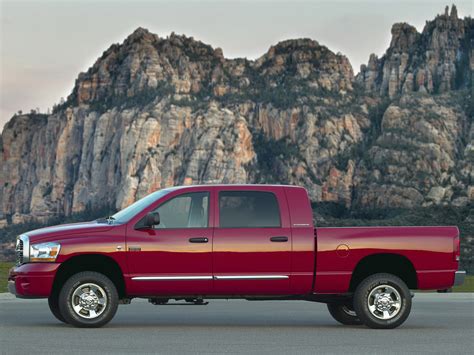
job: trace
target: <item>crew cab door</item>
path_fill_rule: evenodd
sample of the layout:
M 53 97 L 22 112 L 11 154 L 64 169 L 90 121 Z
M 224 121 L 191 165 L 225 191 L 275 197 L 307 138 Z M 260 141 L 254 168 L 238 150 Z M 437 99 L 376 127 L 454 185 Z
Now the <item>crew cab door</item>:
M 212 232 L 210 206 L 211 189 L 194 188 L 192 192 L 178 191 L 167 196 L 156 206 L 150 210 L 158 211 L 160 215 L 160 224 L 152 229 L 139 229 L 129 228 L 127 232 L 128 263 L 130 271 L 130 289 L 138 295 L 165 295 L 208 294 L 212 292 Z
M 214 191 L 214 211 L 216 218 L 214 233 L 213 246 L 214 294 L 243 295 L 257 294 L 262 295 L 287 294 L 289 290 L 289 279 L 291 268 L 290 262 L 291 254 L 291 231 L 285 194 L 283 189 L 268 187 L 239 186 L 233 189 L 230 185 L 225 187 L 216 187 Z

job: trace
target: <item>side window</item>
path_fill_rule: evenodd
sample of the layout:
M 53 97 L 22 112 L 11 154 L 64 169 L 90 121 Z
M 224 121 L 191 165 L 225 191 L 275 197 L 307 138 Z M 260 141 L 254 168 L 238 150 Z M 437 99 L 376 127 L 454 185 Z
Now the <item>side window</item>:
M 200 192 L 196 193 L 190 193 L 177 196 L 166 202 L 156 209 L 160 215 L 160 224 L 155 228 L 162 229 L 187 228 L 203 228 L 208 227 L 209 193 L 205 192 Z
M 262 228 L 269 227 L 281 227 L 279 206 L 275 195 L 269 192 L 249 191 L 223 191 L 219 193 L 219 221 L 221 228 L 253 228 L 258 227 Z

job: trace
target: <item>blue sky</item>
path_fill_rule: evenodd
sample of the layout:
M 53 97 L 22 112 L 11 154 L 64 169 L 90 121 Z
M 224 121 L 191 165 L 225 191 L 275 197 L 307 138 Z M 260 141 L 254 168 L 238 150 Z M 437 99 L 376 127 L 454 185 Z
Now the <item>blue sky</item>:
M 26 111 L 38 107 L 43 111 L 70 93 L 79 72 L 87 70 L 110 44 L 120 42 L 137 27 L 144 27 L 164 38 L 173 31 L 191 36 L 215 47 L 221 47 L 227 58 L 240 57 L 257 58 L 266 52 L 270 46 L 282 40 L 292 38 L 309 37 L 348 57 L 356 74 L 362 63 L 366 63 L 370 53 L 383 54 L 390 41 L 390 29 L 394 22 L 408 22 L 421 31 L 426 21 L 443 12 L 448 3 L 444 0 L 403 0 L 395 1 L 383 0 L 283 1 L 251 0 L 192 1 L 155 1 L 139 0 L 135 1 L 89 0 L 0 0 L 0 130 L 13 113 L 20 110 Z M 460 16 L 472 16 L 473 0 L 455 1 Z

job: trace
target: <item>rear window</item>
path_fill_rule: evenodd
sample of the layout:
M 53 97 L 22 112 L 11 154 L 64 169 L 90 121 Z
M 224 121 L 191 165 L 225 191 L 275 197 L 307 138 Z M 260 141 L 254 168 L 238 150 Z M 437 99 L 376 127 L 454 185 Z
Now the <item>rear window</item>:
M 223 191 L 219 193 L 219 224 L 221 228 L 261 228 L 280 227 L 281 225 L 279 206 L 275 195 L 271 192 L 249 191 Z

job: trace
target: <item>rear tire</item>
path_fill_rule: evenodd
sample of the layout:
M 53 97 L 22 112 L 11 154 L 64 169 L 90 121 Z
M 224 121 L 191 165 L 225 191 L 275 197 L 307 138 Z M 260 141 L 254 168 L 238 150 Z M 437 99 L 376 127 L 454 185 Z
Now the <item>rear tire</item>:
M 366 326 L 376 329 L 391 329 L 400 326 L 408 317 L 411 311 L 412 299 L 410 292 L 406 284 L 399 278 L 391 274 L 382 273 L 369 276 L 358 285 L 354 295 L 354 308 L 359 318 Z
M 58 320 L 64 323 L 68 323 L 66 321 L 60 312 L 57 295 L 53 295 L 48 298 L 48 304 L 51 312 L 57 320 Z
M 340 323 L 344 325 L 361 325 L 362 323 L 353 308 L 353 307 L 347 304 L 333 303 L 328 303 L 327 305 L 329 312 L 334 319 Z
M 77 327 L 84 327 L 93 328 L 100 327 L 108 323 L 114 316 L 117 310 L 119 298 L 116 288 L 112 281 L 104 275 L 96 272 L 81 272 L 74 275 L 68 279 L 62 288 L 59 297 L 59 309 L 66 322 Z

